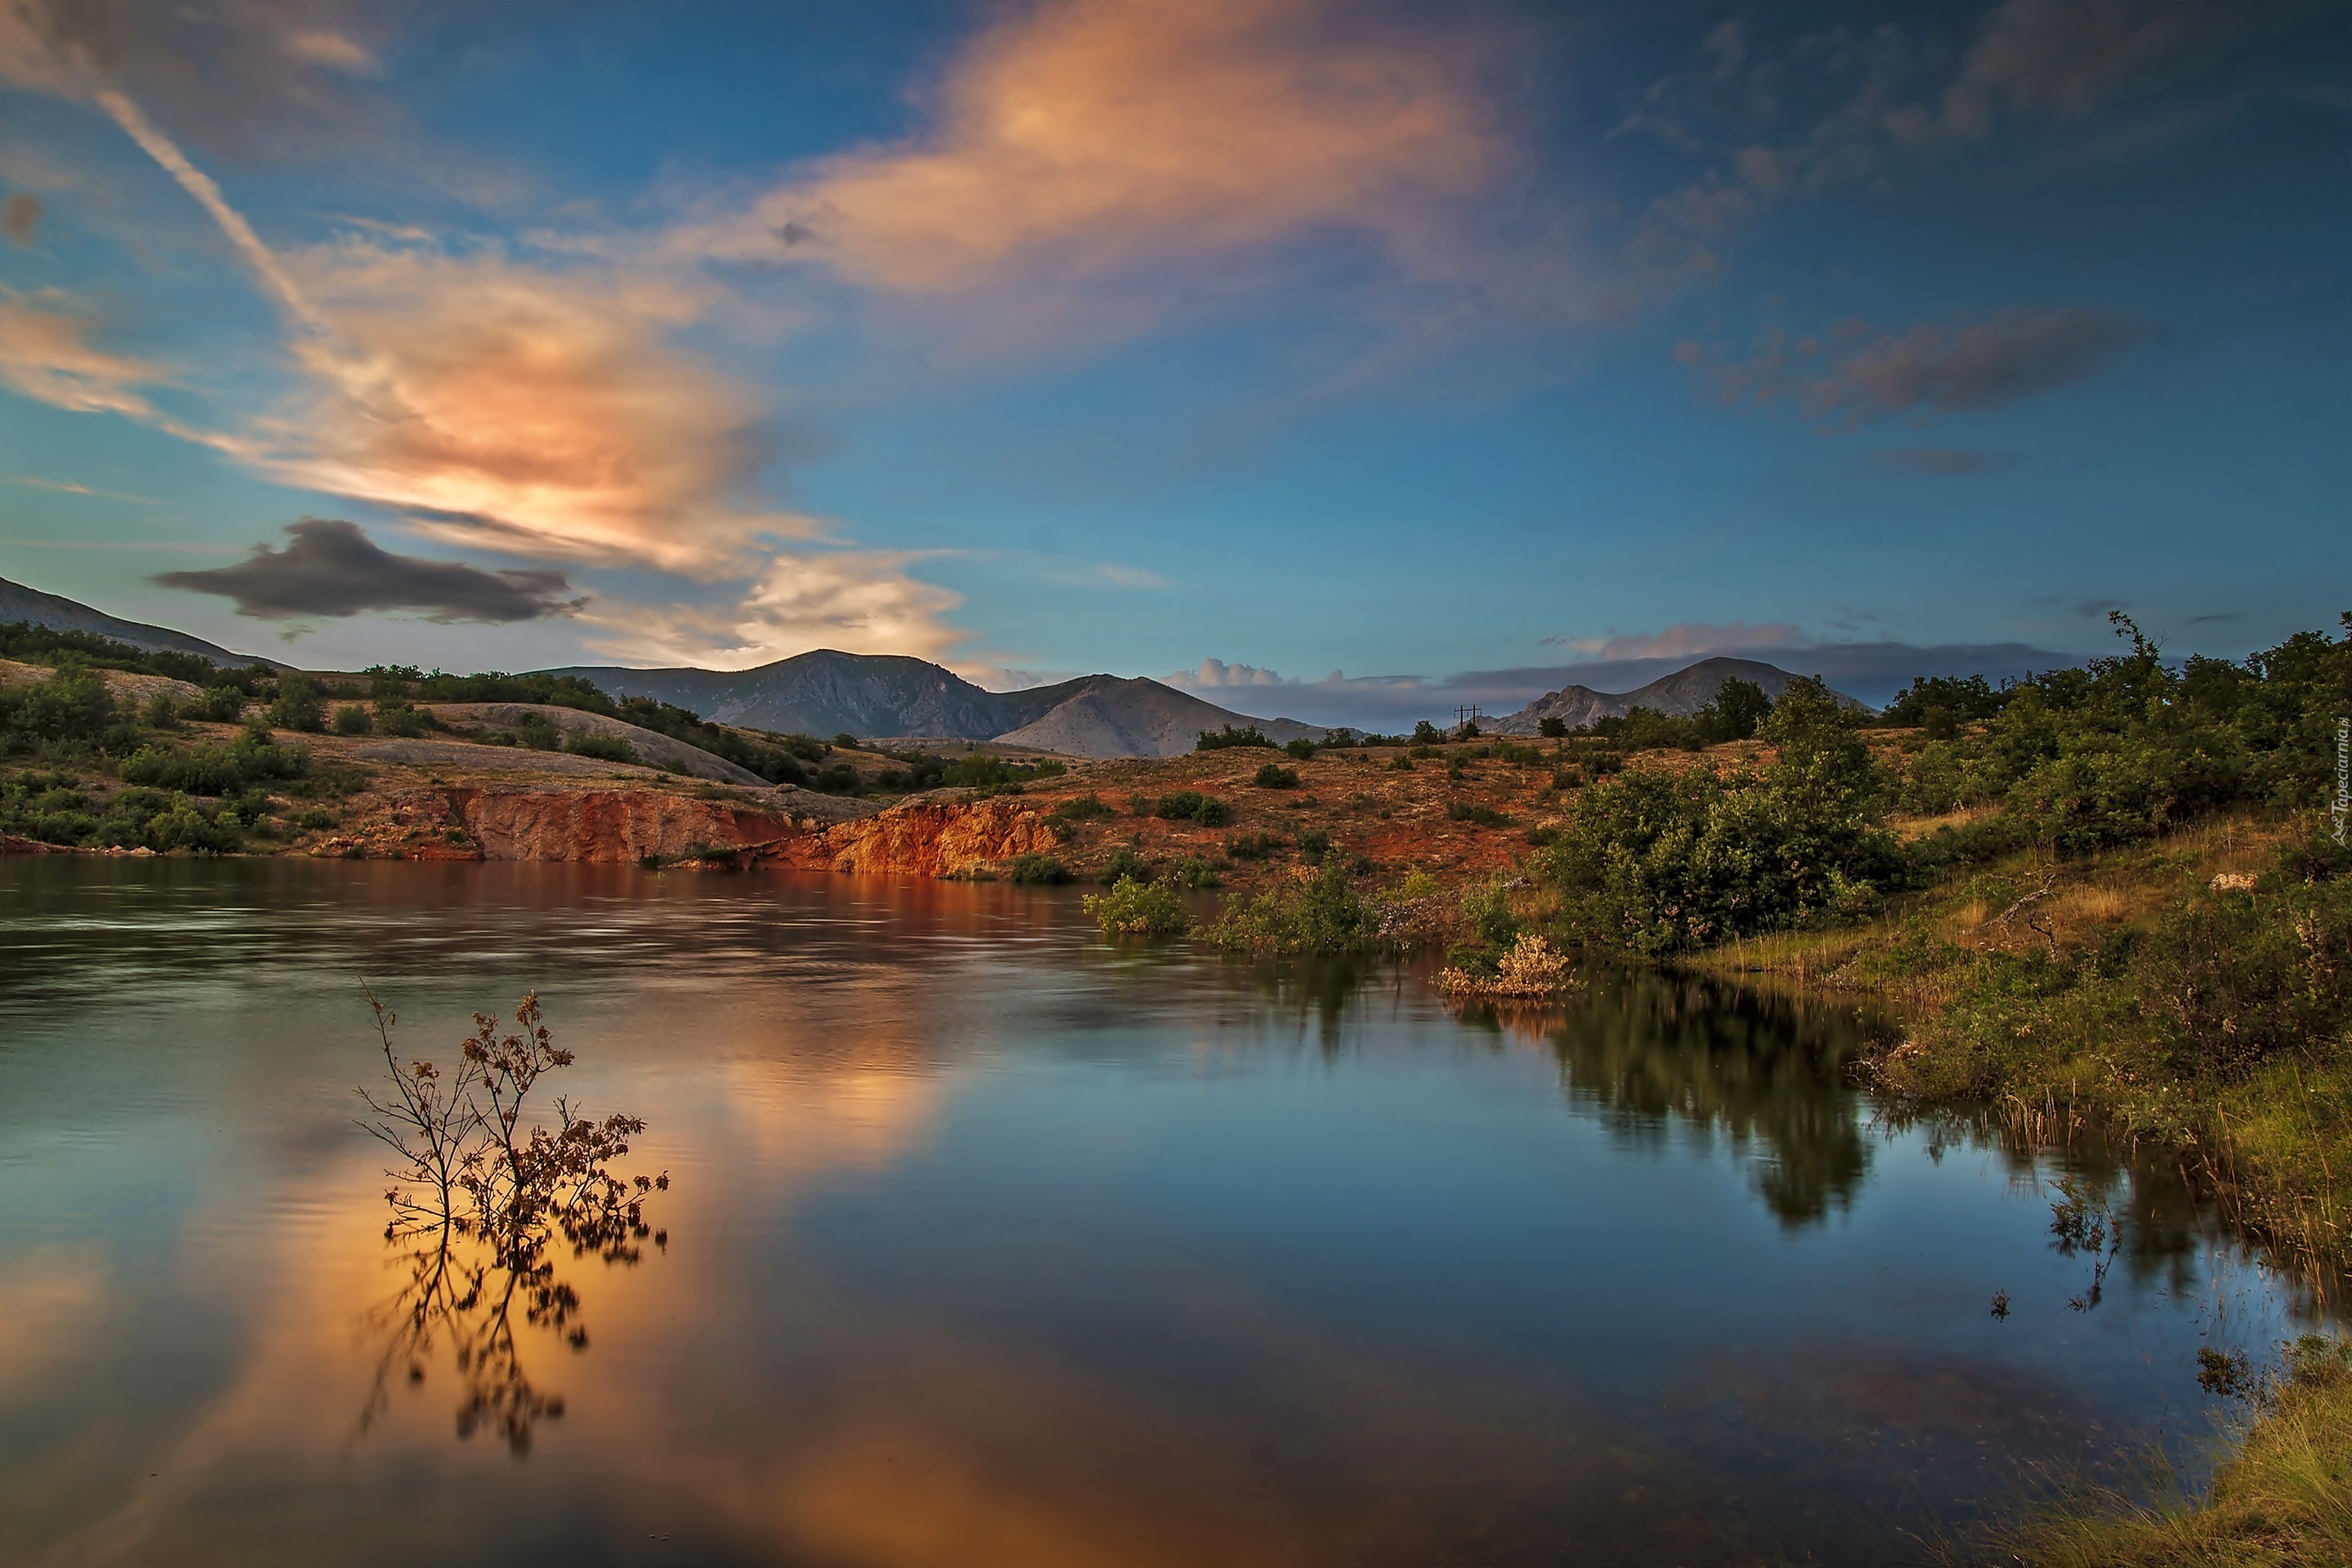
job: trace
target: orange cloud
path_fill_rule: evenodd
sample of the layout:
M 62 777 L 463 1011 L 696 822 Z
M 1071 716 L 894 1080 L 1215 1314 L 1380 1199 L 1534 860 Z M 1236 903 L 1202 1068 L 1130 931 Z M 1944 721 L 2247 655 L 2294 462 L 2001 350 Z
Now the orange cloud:
M 56 289 L 27 294 L 0 294 L 0 383 L 28 397 L 74 411 L 117 413 L 141 418 L 152 417 L 154 409 L 134 387 L 163 381 L 166 373 L 152 363 L 97 349 L 88 341 L 98 322 L 92 315 Z
M 756 432 L 764 412 L 755 394 L 668 342 L 667 333 L 698 316 L 701 300 L 685 289 L 624 277 L 554 274 L 489 254 L 469 256 L 354 241 L 292 258 L 289 269 L 322 331 L 298 335 L 289 349 L 309 384 L 257 436 L 256 463 L 286 481 L 405 510 L 425 532 L 520 552 L 720 574 L 738 564 L 754 534 L 812 535 L 814 522 L 743 501 L 761 457 Z
M 957 60 L 938 95 L 935 130 L 907 144 L 870 148 L 817 163 L 805 178 L 768 195 L 742 220 L 690 232 L 680 239 L 719 258 L 771 260 L 816 255 L 852 279 L 904 291 L 937 292 L 1053 278 L 1076 280 L 1119 269 L 1234 255 L 1329 230 L 1374 234 L 1410 252 L 1449 202 L 1483 189 L 1506 163 L 1506 152 L 1473 80 L 1478 56 L 1460 40 L 1343 24 L 1330 0 L 1047 0 L 988 28 Z

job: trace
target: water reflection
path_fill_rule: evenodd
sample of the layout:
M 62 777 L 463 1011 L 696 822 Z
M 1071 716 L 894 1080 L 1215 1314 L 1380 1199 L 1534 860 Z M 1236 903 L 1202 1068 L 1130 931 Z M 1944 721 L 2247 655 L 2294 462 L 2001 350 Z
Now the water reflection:
M 1594 1563 L 1885 1563 L 2087 1442 L 2181 1431 L 2219 1292 L 2244 1303 L 2229 1331 L 2259 1345 L 2276 1316 L 2198 1195 L 2129 1155 L 2004 1146 L 1989 1128 L 1890 1116 L 1845 1077 L 1867 1023 L 1659 976 L 1597 976 L 1568 1009 L 1452 1016 L 1410 969 L 1265 966 L 1101 942 L 1063 889 L 650 875 L 623 868 L 0 863 L 0 1561 L 27 1563 L 668 1562 L 919 1568 Z M 541 986 L 585 1101 L 645 1117 L 629 1158 L 680 1181 L 625 1227 L 643 1266 L 541 1221 L 535 1250 L 458 1227 L 474 1201 L 460 1181 L 386 1248 L 380 1161 L 351 1125 L 350 1085 L 372 1071 L 361 972 L 434 1039 L 394 1053 L 455 1062 L 443 1019 Z M 2108 1195 L 2103 1256 L 2123 1239 L 2095 1311 L 2069 1312 L 2088 1270 L 2053 1247 L 2050 1182 L 2070 1173 Z M 529 1464 L 480 1463 L 492 1437 L 530 1439 Z
M 639 1263 L 646 1241 L 666 1249 L 668 1234 L 652 1229 L 644 1214 L 648 1198 L 669 1188 L 669 1174 L 625 1178 L 614 1167 L 647 1124 L 624 1112 L 592 1121 L 563 1096 L 554 1097 L 555 1131 L 535 1125 L 541 1081 L 574 1064 L 573 1053 L 556 1045 L 533 992 L 514 1011 L 515 1032 L 501 1033 L 498 1020 L 477 1012 L 474 1029 L 446 1064 L 404 1056 L 394 1046 L 397 1016 L 372 995 L 368 998 L 384 1065 L 378 1083 L 357 1091 L 368 1112 L 360 1124 L 391 1157 L 384 1239 L 402 1286 L 367 1319 L 385 1341 L 361 1426 L 364 1429 L 384 1412 L 394 1375 L 418 1388 L 445 1347 L 463 1385 L 455 1422 L 459 1437 L 494 1428 L 516 1453 L 528 1451 L 536 1423 L 563 1415 L 564 1399 L 537 1388 L 526 1370 L 516 1318 L 579 1353 L 590 1342 L 579 1292 L 558 1275 L 559 1241 L 573 1261 L 593 1257 L 609 1267 Z

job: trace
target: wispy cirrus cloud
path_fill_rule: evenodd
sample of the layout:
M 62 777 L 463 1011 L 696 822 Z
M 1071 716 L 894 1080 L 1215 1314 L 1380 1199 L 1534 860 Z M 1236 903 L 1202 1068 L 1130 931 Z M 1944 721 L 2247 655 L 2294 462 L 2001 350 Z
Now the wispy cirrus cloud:
M 1677 345 L 1676 359 L 1700 369 L 1714 395 L 1725 403 L 1789 404 L 1836 428 L 1851 428 L 1881 416 L 1991 411 L 2088 379 L 2150 334 L 2145 325 L 2111 313 L 2086 310 L 2010 310 L 1971 321 L 1917 324 L 1898 332 L 1881 331 L 1853 321 L 1815 336 L 1769 335 L 1748 360 L 1731 360 L 1693 341 Z
M 0 383 L 19 394 L 71 411 L 120 414 L 142 420 L 157 417 L 153 405 L 141 389 L 168 381 L 167 370 L 152 361 L 104 350 L 91 341 L 103 323 L 98 310 L 84 302 L 54 289 L 17 293 L 0 289 Z
M 285 528 L 289 542 L 282 548 L 257 544 L 248 560 L 228 567 L 162 573 L 153 580 L 164 586 L 232 598 L 239 615 L 271 620 L 349 616 L 368 611 L 409 609 L 436 623 L 507 624 L 574 614 L 588 601 L 573 595 L 564 573 L 541 569 L 484 570 L 461 563 L 399 554 L 385 551 L 348 521 L 309 518 Z

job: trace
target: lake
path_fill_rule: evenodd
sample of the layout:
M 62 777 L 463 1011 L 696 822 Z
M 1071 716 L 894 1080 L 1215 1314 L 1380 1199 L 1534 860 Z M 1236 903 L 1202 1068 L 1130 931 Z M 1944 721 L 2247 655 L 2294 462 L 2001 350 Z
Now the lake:
M 1071 889 L 500 864 L 57 858 L 0 858 L 0 1559 L 12 1564 L 808 1563 L 908 1568 L 1198 1564 L 1882 1563 L 2025 1495 L 2047 1470 L 2162 1447 L 2194 1468 L 2214 1415 L 2196 1380 L 2199 1347 L 2263 1347 L 2294 1330 L 2287 1295 L 2176 1182 L 2078 1153 L 2017 1152 L 1887 1115 L 1846 1070 L 1879 1024 L 1846 1005 L 1794 1005 L 1682 978 L 1596 974 L 1564 1009 L 1506 1017 L 1451 1013 L 1414 966 L 1293 972 L 1100 938 Z M 557 1077 L 588 1110 L 645 1117 L 625 1169 L 670 1174 L 635 1264 L 555 1253 L 545 1288 L 465 1304 L 420 1347 L 355 1087 L 383 1077 L 362 984 L 396 1009 L 401 1054 L 450 1061 L 475 1010 L 506 1013 L 533 987 L 576 1064 Z M 2051 1205 L 2080 1200 L 2120 1247 L 2061 1249 Z

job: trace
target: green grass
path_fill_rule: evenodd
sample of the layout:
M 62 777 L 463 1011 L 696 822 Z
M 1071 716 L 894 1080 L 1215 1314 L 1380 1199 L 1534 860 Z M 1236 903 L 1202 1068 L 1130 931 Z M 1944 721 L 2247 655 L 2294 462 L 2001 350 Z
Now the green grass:
M 2111 1497 L 2078 1498 L 2011 1531 L 1999 1559 L 2056 1568 L 2337 1568 L 2352 1562 L 2352 1342 L 2307 1337 L 2290 1350 L 2285 1371 L 2259 1397 L 2253 1417 L 2240 1430 L 2236 1453 L 2217 1469 L 2205 1498 L 2194 1503 L 2150 1508 Z

